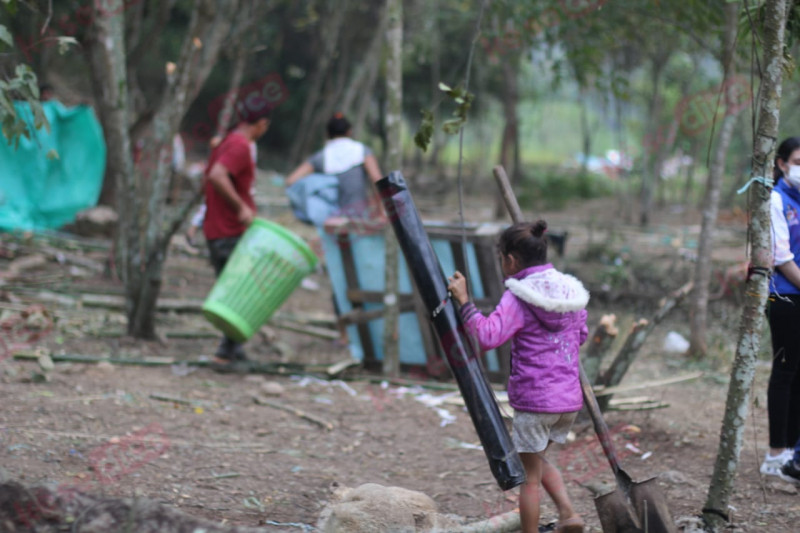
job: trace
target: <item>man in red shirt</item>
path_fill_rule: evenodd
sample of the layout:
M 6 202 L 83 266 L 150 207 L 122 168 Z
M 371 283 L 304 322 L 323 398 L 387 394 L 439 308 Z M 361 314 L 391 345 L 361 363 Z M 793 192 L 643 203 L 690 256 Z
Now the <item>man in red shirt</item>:
M 255 176 L 255 165 L 250 146 L 268 130 L 270 122 L 270 109 L 265 106 L 257 110 L 242 108 L 239 113 L 240 123 L 212 150 L 205 173 L 205 200 L 207 208 L 203 228 L 210 254 L 210 260 L 218 277 L 239 239 L 253 220 L 256 213 L 256 208 L 252 193 Z M 246 359 L 242 345 L 225 336 L 214 355 L 226 362 Z

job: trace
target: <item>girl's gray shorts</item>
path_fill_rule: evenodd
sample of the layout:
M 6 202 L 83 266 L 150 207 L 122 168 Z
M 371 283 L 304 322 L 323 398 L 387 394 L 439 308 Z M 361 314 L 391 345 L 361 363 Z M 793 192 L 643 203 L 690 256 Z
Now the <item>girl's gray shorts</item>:
M 512 439 L 518 453 L 539 453 L 546 449 L 550 441 L 558 442 L 563 444 L 577 415 L 577 412 L 563 413 L 535 413 L 519 411 L 515 411 L 512 426 Z

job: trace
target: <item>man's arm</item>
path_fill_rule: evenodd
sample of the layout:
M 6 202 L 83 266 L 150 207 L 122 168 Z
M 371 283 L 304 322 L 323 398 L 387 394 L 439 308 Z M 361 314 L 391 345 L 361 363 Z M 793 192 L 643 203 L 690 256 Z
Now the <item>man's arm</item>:
M 364 167 L 372 183 L 376 183 L 378 181 L 383 177 L 380 170 L 377 160 L 373 154 L 370 154 L 365 157 L 364 162 Z
M 307 161 L 305 161 L 294 170 L 288 177 L 285 182 L 285 186 L 287 187 L 291 185 L 310 174 L 314 171 L 313 166 Z
M 776 266 L 777 269 L 796 287 L 800 288 L 800 268 L 793 260 Z
M 248 206 L 237 192 L 229 176 L 228 169 L 217 161 L 208 173 L 207 178 L 214 188 L 235 211 L 240 222 L 245 226 L 249 226 L 255 215 L 252 209 Z

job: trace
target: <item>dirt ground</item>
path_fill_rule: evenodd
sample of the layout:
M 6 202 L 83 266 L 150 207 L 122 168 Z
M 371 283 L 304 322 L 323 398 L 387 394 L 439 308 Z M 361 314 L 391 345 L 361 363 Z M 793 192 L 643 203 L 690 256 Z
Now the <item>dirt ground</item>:
M 479 521 L 516 508 L 516 489 L 503 494 L 493 481 L 470 419 L 461 406 L 443 401 L 451 392 L 367 381 L 362 370 L 351 370 L 344 381 L 325 381 L 309 375 L 238 375 L 177 365 L 153 367 L 59 363 L 45 373 L 36 362 L 14 360 L 8 350 L 0 364 L 0 453 L 3 477 L 29 485 L 44 484 L 78 488 L 95 494 L 153 499 L 193 515 L 231 524 L 272 526 L 276 531 L 310 531 L 336 485 L 353 487 L 369 482 L 421 491 L 432 497 L 442 511 Z M 733 296 L 712 304 L 712 358 L 697 364 L 662 349 L 664 336 L 672 330 L 688 335 L 686 305 L 680 307 L 656 330 L 622 384 L 632 384 L 704 370 L 704 378 L 636 391 L 625 396 L 648 396 L 669 406 L 658 410 L 612 412 L 607 416 L 626 469 L 636 481 L 659 475 L 675 518 L 697 515 L 703 507 L 717 449 L 731 352 L 739 317 Z M 20 310 L 41 301 L 56 327 L 37 339 L 15 338 L 16 346 L 45 353 L 142 358 L 157 356 L 190 359 L 211 355 L 217 343 L 210 326 L 197 313 L 159 313 L 160 341 L 143 342 L 119 335 L 125 329 L 122 311 L 75 305 L 52 296 L 120 292 L 119 282 L 51 261 L 0 286 L 0 309 L 7 324 Z M 616 312 L 623 335 L 633 319 L 653 313 L 657 294 L 623 279 L 619 288 L 595 275 L 605 268 L 581 259 L 591 246 L 605 242 L 627 262 L 626 254 L 664 265 L 669 278 L 660 280 L 671 289 L 680 286 L 691 267 L 691 241 L 699 230 L 697 213 L 667 212 L 647 232 L 615 220 L 612 199 L 546 215 L 552 227 L 570 231 L 566 257 L 556 263 L 585 277 L 594 297 L 590 305 L 590 328 L 607 312 Z M 760 364 L 730 514 L 738 532 L 794 532 L 800 512 L 797 489 L 783 482 L 764 479 L 757 470 L 767 446 L 765 395 L 769 361 Z M 600 531 L 591 495 L 585 485 L 613 479 L 589 426 L 576 426 L 576 440 L 549 452 L 568 480 L 570 496 L 592 531 Z M 335 343 L 271 327 L 248 344 L 249 355 L 259 362 L 330 364 L 350 357 Z M 169 258 L 162 296 L 182 299 L 203 298 L 214 281 L 206 259 L 176 248 Z M 332 314 L 329 283 L 322 274 L 313 274 L 318 290 L 297 289 L 281 311 Z M 728 213 L 719 235 L 719 272 L 744 259 L 743 220 Z M 0 273 L 31 250 L 18 240 L 0 235 Z M 153 445 L 123 468 L 115 463 L 114 450 L 139 442 Z M 269 205 L 261 213 L 311 236 L 279 206 Z M 253 398 L 278 403 L 309 414 L 315 422 Z M 543 523 L 556 518 L 549 500 L 543 509 Z M 177 332 L 209 332 L 205 338 L 181 338 Z M 489 216 L 475 199 L 472 217 Z M 88 254 L 100 262 L 106 252 Z

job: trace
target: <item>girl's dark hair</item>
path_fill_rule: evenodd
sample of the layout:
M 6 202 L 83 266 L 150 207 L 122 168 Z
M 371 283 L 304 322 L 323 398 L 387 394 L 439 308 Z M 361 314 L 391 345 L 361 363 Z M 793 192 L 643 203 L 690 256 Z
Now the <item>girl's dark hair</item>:
M 800 149 L 800 137 L 789 137 L 782 141 L 776 152 L 774 164 L 774 178 L 776 181 L 783 176 L 783 172 L 778 165 L 778 159 L 784 162 L 788 162 L 792 153 L 796 150 Z
M 523 268 L 540 265 L 546 263 L 548 242 L 544 234 L 547 228 L 547 223 L 540 219 L 533 223 L 517 223 L 506 229 L 500 236 L 498 247 L 500 252 L 505 255 L 514 256 Z
M 329 139 L 332 139 L 338 137 L 346 136 L 351 129 L 351 124 L 345 116 L 341 113 L 337 111 L 328 122 L 326 128 Z

